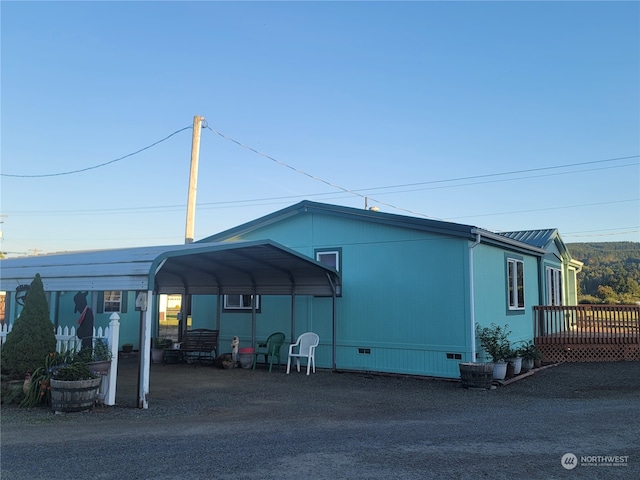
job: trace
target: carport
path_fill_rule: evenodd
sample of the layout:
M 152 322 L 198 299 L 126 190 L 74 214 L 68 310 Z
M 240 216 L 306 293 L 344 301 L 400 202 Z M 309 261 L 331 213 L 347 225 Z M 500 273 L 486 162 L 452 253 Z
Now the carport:
M 46 293 L 74 290 L 102 291 L 113 290 L 135 290 L 142 299 L 146 293 L 148 305 L 154 305 L 155 295 L 166 293 L 187 295 L 204 294 L 218 296 L 216 322 L 218 329 L 220 325 L 221 309 L 220 296 L 227 294 L 291 295 L 291 339 L 295 331 L 295 300 L 297 295 L 331 296 L 333 300 L 332 317 L 332 368 L 336 369 L 336 298 L 340 288 L 340 277 L 336 271 L 284 246 L 268 240 L 241 242 L 227 242 L 145 247 L 57 254 L 1 260 L 0 265 L 2 269 L 1 289 L 7 292 L 15 292 L 16 286 L 30 283 L 38 272 L 41 276 Z M 145 308 L 140 341 L 140 380 L 138 392 L 138 407 L 148 408 L 151 338 L 154 308 Z M 256 314 L 255 307 L 252 313 L 252 343 L 255 347 Z

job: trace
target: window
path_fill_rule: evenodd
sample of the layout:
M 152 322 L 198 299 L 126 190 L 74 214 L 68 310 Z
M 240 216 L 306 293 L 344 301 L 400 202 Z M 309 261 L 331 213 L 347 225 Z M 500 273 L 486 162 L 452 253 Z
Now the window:
M 552 306 L 563 305 L 563 298 L 562 277 L 561 270 L 553 267 L 547 267 L 546 270 L 547 296 L 547 304 Z
M 328 250 L 326 251 L 316 251 L 316 260 L 320 263 L 326 266 L 333 268 L 337 271 L 340 271 L 340 250 Z
M 338 247 L 333 248 L 317 249 L 315 251 L 315 260 L 323 265 L 334 269 L 338 272 L 342 271 L 341 261 L 342 253 L 342 249 Z M 342 290 L 342 286 L 338 283 L 335 287 L 337 296 L 341 297 L 343 293 Z
M 121 313 L 122 291 L 104 291 L 104 297 L 103 312 L 116 312 Z
M 507 259 L 508 281 L 508 310 L 523 310 L 525 305 L 524 304 L 524 262 L 517 259 L 509 258 Z
M 234 294 L 230 295 L 224 295 L 224 309 L 229 310 L 252 310 L 253 304 L 254 295 L 243 295 Z M 256 310 L 258 310 L 260 305 L 260 297 L 255 295 L 256 305 Z

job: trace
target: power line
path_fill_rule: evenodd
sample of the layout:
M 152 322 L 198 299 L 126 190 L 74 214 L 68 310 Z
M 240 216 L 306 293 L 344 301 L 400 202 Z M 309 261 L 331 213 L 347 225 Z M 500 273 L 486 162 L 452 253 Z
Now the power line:
M 35 174 L 31 175 L 21 174 L 12 174 L 0 173 L 0 176 L 26 178 L 34 178 L 51 177 L 75 174 L 103 167 L 120 161 L 149 149 L 167 140 L 173 136 L 185 130 L 193 128 L 189 125 L 172 133 L 164 138 L 136 151 L 110 161 L 81 169 L 69 171 L 47 174 Z
M 364 199 L 368 199 L 374 202 L 397 210 L 402 211 L 427 218 L 432 219 L 440 220 L 440 219 L 418 212 L 413 211 L 380 201 L 341 186 L 340 186 L 296 168 L 286 163 L 276 159 L 223 134 L 213 129 L 207 125 L 204 126 L 215 134 L 238 145 L 239 146 L 270 160 L 281 166 L 283 166 L 294 171 L 295 172 L 332 187 Z
M 605 163 L 638 158 L 640 155 L 635 155 L 561 165 L 478 175 L 446 179 L 352 190 L 330 182 L 301 170 L 261 152 L 213 129 L 205 123 L 203 126 L 220 137 L 271 161 L 333 188 L 338 189 L 350 195 L 354 195 L 394 209 L 429 218 L 434 218 L 421 213 L 405 209 L 373 198 L 361 192 L 369 192 L 373 190 L 382 190 L 439 184 L 527 173 Z M 48 174 L 27 175 L 9 174 L 1 173 L 2 176 L 27 178 L 48 177 L 74 174 L 102 167 L 131 157 L 165 141 L 184 130 L 193 129 L 192 125 L 188 125 L 153 143 L 141 149 L 105 163 L 77 170 Z M 211 207 L 247 203 L 277 200 L 333 195 L 332 192 L 312 194 L 263 198 L 222 202 L 200 203 L 200 207 Z M 126 212 L 148 210 L 160 210 L 167 211 L 184 207 L 184 205 L 167 205 L 165 206 L 139 207 L 129 207 L 117 209 L 91 210 L 84 210 L 64 212 L 49 212 L 63 215 L 84 214 L 115 211 Z M 448 188 L 486 183 L 491 183 L 523 179 L 532 177 L 518 177 L 520 178 L 496 180 L 444 186 L 433 188 Z M 478 216 L 502 215 L 507 213 L 495 213 L 453 218 L 468 218 Z M 575 208 L 583 205 L 564 207 L 555 207 L 539 210 L 553 210 L 561 208 Z M 411 190 L 402 190 L 393 192 L 379 192 L 383 195 L 406 192 Z M 618 202 L 605 202 L 588 205 L 599 205 Z M 38 214 L 45 213 L 39 210 Z M 508 212 L 512 213 L 523 213 L 521 212 Z
M 259 151 L 219 132 L 206 125 L 205 127 L 221 137 L 270 160 L 280 165 L 320 182 L 358 196 L 365 197 L 357 192 L 396 188 L 400 188 L 432 184 L 454 182 L 459 181 L 510 175 L 565 168 L 611 162 L 639 158 L 640 155 L 634 155 L 584 162 L 578 162 L 569 164 L 520 170 L 479 175 L 437 180 L 387 186 L 375 187 L 364 189 L 351 190 L 334 184 L 298 169 Z
M 563 233 L 562 236 L 566 238 L 570 237 L 575 238 L 590 237 L 588 238 L 597 237 L 613 236 L 620 235 L 624 235 L 632 233 L 636 233 L 640 232 L 640 228 L 635 228 L 637 229 L 625 231 L 613 233 L 607 233 L 597 234 L 593 233 L 587 234 L 582 234 Z M 592 232 L 598 232 L 601 230 L 595 230 Z M 605 229 L 601 231 L 606 231 Z M 629 251 L 634 251 L 633 249 Z
M 442 183 L 493 177 L 511 175 L 541 171 L 574 167 L 579 166 L 626 160 L 640 157 L 640 155 L 630 155 L 632 156 L 619 157 L 593 161 L 583 162 L 545 167 L 497 173 L 478 175 L 448 179 L 420 182 L 407 184 L 403 184 L 383 187 L 378 187 L 367 189 L 370 190 L 375 190 L 391 188 L 400 188 L 423 185 Z M 532 178 L 530 177 L 519 177 L 522 178 Z M 631 165 L 622 165 L 626 167 Z
M 621 200 L 613 201 L 603 202 L 584 204 L 555 207 L 541 208 L 535 209 L 514 211 L 494 213 L 484 214 L 470 215 L 454 217 L 450 217 L 449 220 L 464 218 L 470 218 L 490 216 L 509 215 L 520 213 L 527 213 L 539 211 L 545 211 L 562 209 L 577 208 L 588 207 L 612 204 L 621 203 L 637 202 L 640 201 L 640 198 L 636 198 L 634 199 Z

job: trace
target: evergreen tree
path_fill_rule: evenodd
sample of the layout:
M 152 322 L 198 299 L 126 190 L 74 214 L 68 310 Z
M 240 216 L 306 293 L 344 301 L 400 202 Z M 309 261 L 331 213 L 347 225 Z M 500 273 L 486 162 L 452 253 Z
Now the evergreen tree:
M 584 267 L 577 277 L 579 282 L 579 303 L 619 303 L 632 304 L 640 301 L 640 242 L 595 242 L 593 243 L 580 243 L 566 244 L 572 257 L 584 263 Z
M 50 318 L 49 309 L 40 275 L 37 274 L 31 284 L 25 299 L 24 306 L 19 316 L 14 323 L 12 330 L 7 336 L 1 352 L 2 371 L 16 378 L 22 378 L 28 372 L 32 372 L 42 365 L 48 354 L 55 351 L 56 345 L 55 336 Z

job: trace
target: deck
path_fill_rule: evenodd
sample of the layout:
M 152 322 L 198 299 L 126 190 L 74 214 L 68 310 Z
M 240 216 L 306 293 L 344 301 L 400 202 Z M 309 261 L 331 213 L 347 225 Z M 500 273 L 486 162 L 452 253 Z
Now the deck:
M 568 361 L 573 362 L 640 360 L 640 305 L 580 305 L 576 306 L 534 306 L 534 344 L 544 353 L 543 361 L 554 362 Z

